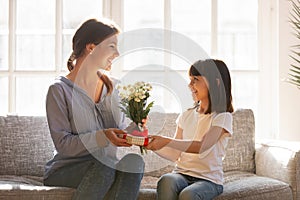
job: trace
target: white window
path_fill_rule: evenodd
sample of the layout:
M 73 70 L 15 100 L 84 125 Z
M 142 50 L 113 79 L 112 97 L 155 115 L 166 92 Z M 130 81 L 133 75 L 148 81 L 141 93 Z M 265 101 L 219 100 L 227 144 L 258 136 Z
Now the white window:
M 54 79 L 58 75 L 67 71 L 66 62 L 71 53 L 71 40 L 75 31 L 82 22 L 89 18 L 98 18 L 102 17 L 102 0 L 85 0 L 84 2 L 79 0 L 65 0 L 61 1 L 45 0 L 0 0 L 0 80 L 0 96 L 1 100 L 0 107 L 0 112 L 3 116 L 8 113 L 16 113 L 20 115 L 40 115 L 45 114 L 45 97 L 49 85 Z
M 171 49 L 174 42 L 170 38 L 177 33 L 182 35 L 182 39 L 189 39 L 202 48 L 207 56 L 223 60 L 227 65 L 231 71 L 233 90 L 233 102 L 235 108 L 251 108 L 258 116 L 258 94 L 259 70 L 257 62 L 257 24 L 258 8 L 257 1 L 242 0 L 226 0 L 222 1 L 212 0 L 191 0 L 187 1 L 175 0 L 128 0 L 122 1 L 124 5 L 120 4 L 120 1 L 109 1 L 112 9 L 111 15 L 122 27 L 125 33 L 129 35 L 136 34 L 134 37 L 137 41 L 147 33 L 147 31 L 140 31 L 142 35 L 138 35 L 140 29 L 149 28 L 170 30 L 175 33 L 170 37 L 165 36 L 167 33 L 150 35 L 150 39 L 156 38 L 156 43 L 163 41 L 162 48 L 142 48 L 133 50 L 127 48 L 127 52 L 116 61 L 117 66 L 112 72 L 125 79 L 133 77 L 136 79 L 140 78 L 164 83 L 163 85 L 158 85 L 155 89 L 155 97 L 156 105 L 160 105 L 166 112 L 179 112 L 188 105 L 192 106 L 191 98 L 187 104 L 178 106 L 181 103 L 176 96 L 177 91 L 173 91 L 163 86 L 172 85 L 172 81 L 179 87 L 181 87 L 182 92 L 187 91 L 187 87 L 183 87 L 178 79 L 174 80 L 171 74 L 175 72 L 188 82 L 187 70 L 191 63 L 195 61 L 184 59 L 185 55 L 179 55 L 175 52 L 171 53 L 168 50 L 168 41 Z M 183 43 L 180 46 L 183 53 L 193 53 L 194 48 Z M 132 45 L 134 39 L 123 45 L 125 46 Z
M 151 28 L 155 30 L 168 30 L 172 32 L 184 37 L 202 48 L 209 57 L 216 58 L 223 60 L 231 70 L 234 108 L 251 108 L 259 116 L 258 108 L 259 78 L 259 68 L 257 62 L 257 18 L 258 8 L 257 1 L 247 0 L 148 0 L 60 0 L 32 0 L 28 1 L 22 0 L 0 0 L 0 100 L 0 114 L 13 113 L 25 115 L 38 115 L 45 114 L 45 96 L 49 85 L 55 76 L 66 72 L 66 63 L 71 51 L 71 40 L 74 32 L 83 21 L 92 17 L 96 18 L 105 17 L 111 18 L 119 24 L 123 30 L 124 34 L 133 33 L 138 30 Z M 178 98 L 180 92 L 171 90 L 167 86 L 178 84 L 178 79 L 186 81 L 181 86 L 183 90 L 188 92 L 188 88 L 184 85 L 188 81 L 187 70 L 192 61 L 184 58 L 180 53 L 176 54 L 164 50 L 172 48 L 172 37 L 163 34 L 153 35 L 154 40 L 163 41 L 162 48 L 145 48 L 128 52 L 115 61 L 112 74 L 122 78 L 129 74 L 139 77 L 147 76 L 153 82 L 157 82 L 153 91 L 157 111 L 179 112 L 187 106 L 192 105 L 191 99 L 183 106 Z M 185 53 L 190 51 L 190 47 L 182 45 L 182 49 Z

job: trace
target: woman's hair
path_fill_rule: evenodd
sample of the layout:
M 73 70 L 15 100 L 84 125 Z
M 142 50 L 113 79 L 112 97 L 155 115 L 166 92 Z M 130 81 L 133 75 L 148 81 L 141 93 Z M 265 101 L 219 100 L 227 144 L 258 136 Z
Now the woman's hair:
M 115 34 L 118 34 L 120 31 L 119 27 L 111 21 L 107 20 L 103 21 L 99 21 L 95 19 L 89 19 L 82 24 L 76 32 L 72 40 L 72 49 L 73 51 L 69 58 L 67 62 L 67 66 L 69 71 L 73 70 L 75 65 L 74 66 L 74 61 L 83 55 L 87 44 L 93 44 L 97 45 L 109 37 Z M 105 75 L 103 74 L 99 76 L 104 83 L 107 88 L 108 88 L 108 93 L 110 94 L 111 93 L 113 88 L 111 80 Z
M 231 83 L 231 79 L 229 71 L 226 65 L 223 61 L 219 60 L 211 59 L 204 60 L 200 60 L 194 63 L 190 68 L 188 72 L 190 76 L 201 76 L 205 77 L 208 82 L 209 105 L 208 110 L 204 113 L 206 114 L 214 112 L 220 113 L 223 112 L 233 112 L 234 110 L 232 104 Z

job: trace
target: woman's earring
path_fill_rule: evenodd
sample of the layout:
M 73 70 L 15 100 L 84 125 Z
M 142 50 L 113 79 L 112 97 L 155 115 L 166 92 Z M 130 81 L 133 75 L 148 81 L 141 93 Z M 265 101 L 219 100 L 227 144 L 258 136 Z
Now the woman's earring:
M 91 55 L 93 51 L 94 48 L 90 48 L 89 51 L 90 51 L 89 54 Z

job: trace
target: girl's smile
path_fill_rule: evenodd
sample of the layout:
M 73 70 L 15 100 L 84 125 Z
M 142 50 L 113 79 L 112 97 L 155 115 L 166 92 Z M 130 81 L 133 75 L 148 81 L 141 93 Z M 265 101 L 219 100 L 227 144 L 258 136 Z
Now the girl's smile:
M 208 83 L 205 77 L 199 76 L 190 76 L 190 80 L 189 87 L 192 93 L 192 94 L 194 101 L 200 101 L 204 99 L 208 98 Z

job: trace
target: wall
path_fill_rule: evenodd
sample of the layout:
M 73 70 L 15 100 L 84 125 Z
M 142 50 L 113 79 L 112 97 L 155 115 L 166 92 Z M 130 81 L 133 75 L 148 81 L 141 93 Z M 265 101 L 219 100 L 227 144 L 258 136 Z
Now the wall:
M 284 81 L 288 76 L 290 64 L 293 62 L 289 55 L 291 52 L 291 46 L 298 44 L 299 46 L 300 40 L 296 38 L 293 34 L 293 30 L 288 22 L 289 18 L 289 13 L 291 9 L 291 5 L 290 1 L 284 0 L 278 0 L 278 64 L 279 68 L 278 75 L 278 81 L 279 117 L 279 128 L 278 139 L 300 141 L 300 89 Z

